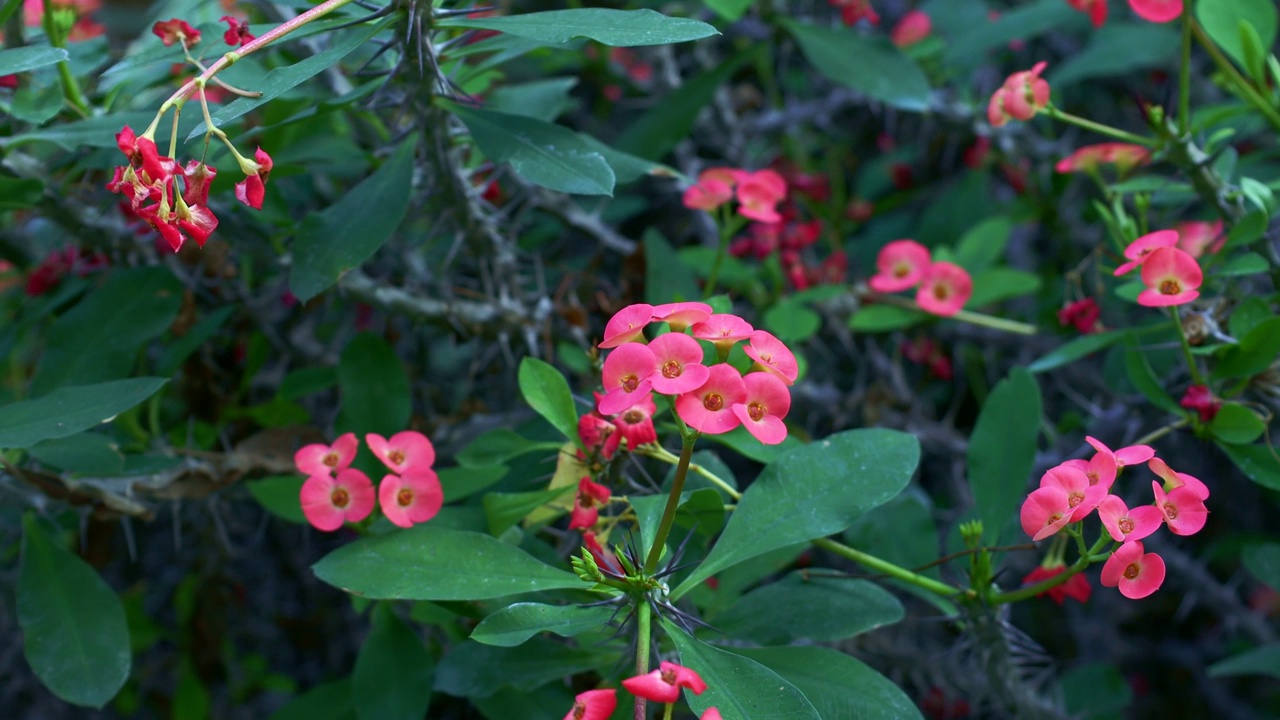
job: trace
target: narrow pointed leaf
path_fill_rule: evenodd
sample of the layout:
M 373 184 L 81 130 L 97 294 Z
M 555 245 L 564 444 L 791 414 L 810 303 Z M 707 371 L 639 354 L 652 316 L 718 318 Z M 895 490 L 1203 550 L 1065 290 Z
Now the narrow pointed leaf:
M 152 395 L 168 381 L 164 378 L 142 377 L 81 386 L 64 387 L 37 399 L 0 406 L 0 449 L 26 448 L 44 440 L 68 437 L 106 421 L 138 404 Z
M 531 118 L 449 104 L 449 108 L 466 126 L 482 152 L 493 161 L 509 163 L 514 171 L 528 181 L 560 192 L 591 195 L 611 195 L 615 182 L 614 172 L 605 157 L 568 128 Z
M 518 14 L 502 17 L 473 18 L 469 17 L 450 18 L 439 22 L 440 26 L 493 30 L 554 45 L 564 44 L 576 38 L 588 38 L 609 46 L 625 47 L 669 44 L 695 40 L 719 34 L 714 27 L 703 22 L 686 18 L 668 17 L 650 9 L 622 10 L 599 8 L 578 8 Z
M 472 640 L 489 645 L 508 647 L 519 645 L 541 632 L 552 632 L 563 637 L 571 637 L 586 632 L 606 628 L 616 609 L 608 606 L 588 607 L 573 605 L 551 605 L 529 602 L 523 602 L 510 605 L 487 616 L 475 629 L 470 636 Z

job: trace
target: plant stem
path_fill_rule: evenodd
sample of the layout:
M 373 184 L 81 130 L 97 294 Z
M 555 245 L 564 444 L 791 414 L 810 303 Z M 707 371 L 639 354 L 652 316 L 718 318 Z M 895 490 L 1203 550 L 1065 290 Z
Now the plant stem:
M 1179 134 L 1184 137 L 1190 130 L 1190 72 L 1192 27 L 1193 23 L 1192 12 L 1192 3 L 1188 2 L 1183 5 L 1182 22 L 1181 56 L 1179 94 L 1178 123 Z
M 699 464 L 691 463 L 688 468 L 718 487 L 731 497 L 735 501 L 741 499 L 741 493 L 726 481 Z M 659 445 L 653 445 L 643 446 L 636 452 L 673 465 L 679 464 L 679 457 Z
M 973 595 L 972 590 L 958 588 L 916 573 L 884 560 L 857 550 L 828 538 L 819 538 L 811 541 L 814 546 L 841 556 L 884 574 L 942 596 L 949 597 L 960 594 Z
M 638 629 L 636 651 L 636 676 L 643 675 L 649 673 L 649 654 L 651 642 L 651 608 L 646 598 L 641 597 L 634 599 L 637 603 L 637 625 Z M 642 697 L 636 696 L 633 716 L 634 720 L 646 720 L 646 700 Z
M 643 568 L 645 574 L 650 575 L 655 572 L 667 538 L 672 527 L 698 435 L 692 433 L 682 437 L 682 451 L 677 466 L 668 501 Z
M 83 118 L 90 117 L 91 113 L 88 103 L 81 90 L 78 82 L 71 72 L 69 62 L 64 59 L 57 62 L 57 70 L 65 101 Z M 46 36 L 51 46 L 66 50 L 66 32 L 56 32 L 54 25 L 54 13 L 55 7 L 50 0 L 43 0 L 42 25 Z
M 1100 134 L 1115 138 L 1123 141 L 1150 147 L 1157 147 L 1159 142 L 1153 139 L 1141 136 L 1065 112 L 1050 104 L 1046 109 L 1047 114 L 1054 118 Z
M 1171 315 L 1179 337 L 1184 356 L 1194 383 L 1200 385 L 1205 384 L 1199 368 L 1191 351 L 1190 345 L 1180 318 L 1180 315 L 1176 306 L 1171 309 Z
M 1037 331 L 1035 326 L 1029 324 L 971 311 L 961 310 L 948 318 L 971 324 L 1022 335 L 1034 335 Z M 860 299 L 870 299 L 880 304 L 891 305 L 924 312 L 917 303 L 909 298 L 895 295 L 881 294 L 869 291 L 863 291 L 859 293 Z
M 1280 112 L 1260 94 L 1256 90 L 1248 80 L 1241 74 L 1230 60 L 1225 56 L 1217 45 L 1207 34 L 1199 23 L 1192 21 L 1192 30 L 1197 40 L 1210 56 L 1218 67 L 1236 88 L 1243 98 L 1258 109 L 1276 129 L 1280 129 Z
M 1104 559 L 1099 555 L 1106 544 L 1113 541 L 1104 529 L 1097 542 L 1074 563 L 1061 573 L 1039 583 L 1012 591 L 1000 593 L 990 597 L 989 602 L 993 605 L 1015 602 L 1033 597 L 1062 584 L 1097 560 Z
M 1134 441 L 1133 445 L 1146 445 L 1176 430 L 1188 425 L 1190 420 L 1185 417 L 1160 428 Z

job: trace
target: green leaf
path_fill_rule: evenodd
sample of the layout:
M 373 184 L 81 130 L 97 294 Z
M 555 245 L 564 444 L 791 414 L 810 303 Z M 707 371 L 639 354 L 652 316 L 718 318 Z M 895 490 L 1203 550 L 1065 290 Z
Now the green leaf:
M 1168 66 L 1177 55 L 1179 44 L 1179 34 L 1173 27 L 1142 22 L 1126 22 L 1114 21 L 1094 31 L 1088 44 L 1083 50 L 1075 53 L 1062 64 L 1050 69 L 1045 77 L 1054 89 L 1090 79 L 1119 76 L 1138 70 Z
M 1229 321 L 1229 328 L 1231 335 L 1237 338 L 1242 338 L 1263 322 L 1275 316 L 1272 312 L 1268 301 L 1255 295 L 1243 299 L 1232 309 Z
M 1261 486 L 1275 490 L 1280 490 L 1280 462 L 1273 456 L 1271 448 L 1264 444 L 1242 446 L 1219 443 L 1219 446 L 1238 468 L 1254 482 Z
M 28 450 L 29 454 L 41 463 L 67 471 L 85 474 L 104 475 L 118 474 L 123 470 L 124 459 L 117 444 L 105 435 L 92 432 L 85 432 L 62 438 L 46 440 L 31 446 Z
M 333 205 L 320 212 L 309 214 L 301 224 L 293 251 L 294 261 L 290 271 L 290 289 L 302 303 L 310 300 L 334 285 L 343 274 L 358 267 L 371 256 L 392 236 L 407 212 L 412 185 L 415 141 L 411 139 L 404 142 L 393 156 L 376 171 L 347 192 Z
M 2 25 L 20 9 L 24 7 L 24 0 L 7 0 L 2 4 L 0 4 L 0 25 Z
M 818 332 L 821 327 L 821 316 L 803 303 L 791 298 L 783 298 L 766 311 L 763 318 L 764 327 L 784 342 L 800 342 L 808 339 Z
M 55 81 L 43 83 L 33 81 L 20 86 L 15 92 L 9 113 L 15 118 L 34 126 L 40 126 L 52 119 L 62 108 L 65 102 L 62 87 Z
M 43 197 L 44 185 L 40 180 L 32 178 L 16 178 L 0 175 L 0 210 L 24 209 L 37 206 Z
M 700 714 L 710 707 L 717 707 L 724 717 L 734 720 L 819 720 L 823 717 L 801 691 L 773 671 L 752 659 L 704 643 L 692 637 L 664 617 L 660 621 L 680 653 L 679 664 L 695 669 L 709 687 L 698 696 L 686 691 L 684 695 L 692 710 Z
M 1243 276 L 1266 273 L 1271 267 L 1266 259 L 1257 253 L 1249 252 L 1232 258 L 1215 269 L 1213 275 L 1221 277 Z
M 1261 646 L 1218 662 L 1208 667 L 1208 676 L 1213 677 L 1221 677 L 1241 675 L 1263 675 L 1280 679 L 1280 643 L 1273 643 L 1268 645 Z
M 1222 355 L 1212 372 L 1213 377 L 1219 379 L 1248 377 L 1262 372 L 1267 369 L 1280 353 L 1280 317 L 1273 317 L 1256 326 L 1235 346 L 1228 348 Z
M 1015 368 L 1008 377 L 998 382 L 983 404 L 970 439 L 968 451 L 968 479 L 977 509 L 977 516 L 984 524 L 984 538 L 991 543 L 997 542 L 1021 500 L 1034 464 L 1037 438 L 1040 432 L 1042 407 L 1039 387 L 1030 372 L 1023 368 Z
M 8 75 L 27 71 L 54 64 L 67 59 L 69 55 L 66 49 L 47 46 L 30 46 L 0 50 L 0 75 Z
M 192 353 L 211 338 L 238 308 L 234 305 L 227 305 L 214 310 L 201 319 L 181 336 L 165 346 L 161 357 L 156 366 L 157 373 L 163 376 L 172 376 Z
M 67 150 L 75 150 L 79 148 L 116 148 L 115 134 L 125 125 L 145 127 L 154 117 L 154 112 L 137 112 L 112 114 L 71 122 L 56 124 L 46 128 L 6 137 L 0 136 L 0 147 L 13 146 L 36 141 L 45 141 L 54 143 Z
M 705 4 L 718 15 L 728 21 L 734 22 L 740 19 L 746 11 L 753 4 L 754 0 L 705 0 Z
M 411 413 L 411 389 L 403 364 L 393 348 L 379 336 L 369 333 L 361 333 L 348 343 L 341 354 L 338 371 L 341 406 L 335 425 L 336 434 L 355 432 L 358 436 L 373 433 L 389 436 L 407 429 Z
M 31 383 L 31 394 L 43 395 L 65 385 L 92 383 L 126 377 L 134 369 L 140 345 L 164 332 L 176 316 L 182 302 L 182 287 L 166 267 L 143 267 L 112 272 L 105 283 L 56 320 L 48 330 L 47 348 Z
M 844 531 L 859 515 L 896 496 L 912 477 L 919 459 L 919 443 L 912 435 L 884 429 L 861 429 L 842 432 L 793 450 L 772 461 L 746 490 L 715 546 L 694 572 L 671 593 L 677 599 L 692 587 L 721 570 L 774 549 Z
M 507 428 L 496 428 L 476 438 L 461 452 L 456 457 L 459 464 L 468 467 L 485 467 L 504 464 L 511 459 L 533 452 L 557 451 L 563 443 L 551 441 L 536 441 L 530 440 Z
M 1243 550 L 1242 561 L 1244 566 L 1255 578 L 1276 590 L 1280 591 L 1280 543 L 1271 542 L 1254 544 L 1247 547 Z
M 281 475 L 246 482 L 248 490 L 257 502 L 274 515 L 286 521 L 297 524 L 306 524 L 307 520 L 301 509 L 300 490 L 307 479 L 299 475 Z
M 668 178 L 681 177 L 679 173 L 672 168 L 632 154 L 616 149 L 585 133 L 576 133 L 577 137 L 591 150 L 600 154 L 613 169 L 616 184 L 623 184 L 632 182 L 649 175 Z
M 23 631 L 24 653 L 28 663 L 42 683 L 59 698 L 76 705 L 102 708 L 120 689 L 129 675 L 131 658 L 128 629 L 123 606 L 119 598 L 87 563 L 46 536 L 34 514 L 28 513 L 23 516 L 24 533 L 16 599 L 18 622 Z
M 1131 337 L 1127 341 L 1129 346 L 1125 351 L 1124 360 L 1126 372 L 1131 383 L 1142 394 L 1156 407 L 1175 415 L 1185 415 L 1186 411 L 1170 397 L 1168 392 L 1155 374 L 1145 354 L 1137 348 L 1136 340 Z
M 1122 330 L 1102 333 L 1083 335 L 1075 338 L 1058 347 L 1031 363 L 1027 369 L 1033 373 L 1041 373 L 1064 366 L 1112 345 L 1124 338 L 1125 334 Z
M 486 107 L 490 110 L 534 118 L 546 122 L 550 122 L 560 115 L 574 107 L 575 102 L 569 94 L 579 81 L 577 77 L 552 77 L 520 83 L 505 85 L 494 89 L 487 98 Z
M 701 296 L 695 276 L 691 268 L 680 260 L 672 246 L 657 229 L 651 227 L 645 230 L 643 238 L 645 258 L 645 302 L 654 305 L 675 302 L 700 300 Z
M 563 375 L 552 365 L 533 357 L 527 357 L 522 360 L 518 370 L 518 380 L 521 392 L 527 403 L 566 437 L 575 442 L 580 442 L 577 431 L 578 415 L 569 386 Z
M 529 602 L 520 602 L 504 607 L 489 615 L 473 630 L 470 638 L 480 643 L 496 646 L 509 647 L 520 645 L 541 632 L 552 632 L 563 637 L 572 637 L 582 633 L 606 628 L 616 608 L 603 606 L 551 605 Z
M 384 603 L 375 607 L 370 631 L 357 657 L 351 679 L 352 696 L 357 714 L 363 720 L 422 720 L 430 703 L 433 664 L 432 659 L 415 631 L 396 616 L 391 605 Z
M 491 161 L 509 163 L 515 172 L 529 182 L 562 192 L 591 195 L 612 195 L 615 182 L 613 170 L 602 154 L 593 149 L 575 133 L 567 128 L 532 118 L 466 107 L 451 103 L 446 106 L 465 124 L 477 146 Z
M 510 471 L 506 465 L 489 465 L 480 467 L 458 467 L 442 468 L 437 471 L 444 493 L 445 502 L 450 503 L 474 494 L 490 487 L 505 477 Z
M 900 621 L 904 615 L 903 607 L 893 595 L 872 582 L 838 577 L 822 577 L 829 572 L 820 569 L 811 571 L 796 571 L 780 581 L 764 585 L 746 594 L 737 602 L 710 620 L 716 629 L 731 638 L 747 640 L 762 645 L 781 645 L 805 641 L 826 642 L 846 639 L 871 630 Z
M 163 378 L 143 377 L 82 386 L 63 387 L 41 398 L 0 406 L 0 449 L 18 449 L 31 447 L 40 441 L 67 437 L 109 420 L 153 395 L 167 380 Z
M 979 307 L 1011 298 L 1033 293 L 1038 291 L 1041 285 L 1040 278 L 1032 273 L 1007 267 L 997 267 L 978 272 L 973 277 L 973 293 L 966 303 L 966 307 Z
M 331 553 L 312 567 L 321 580 L 354 594 L 375 599 L 448 600 L 478 600 L 520 593 L 565 588 L 581 589 L 584 583 L 573 574 L 546 565 L 521 550 L 485 534 L 437 528 L 428 523 L 378 536 L 362 538 Z
M 922 311 L 889 305 L 863 305 L 849 318 L 848 325 L 854 332 L 875 333 L 886 332 L 909 327 L 923 321 L 930 316 Z
M 353 720 L 357 717 L 354 710 L 350 678 L 344 679 L 316 686 L 294 699 L 271 715 L 268 720 Z
M 553 680 L 611 666 L 618 660 L 617 652 L 606 648 L 573 648 L 549 639 L 536 637 L 523 644 L 513 647 L 500 647 L 468 641 L 455 645 L 437 666 L 434 687 L 436 691 L 457 697 L 482 698 L 490 696 L 507 684 L 523 690 L 530 690 Z
M 393 14 L 372 23 L 334 34 L 332 42 L 326 50 L 295 63 L 278 67 L 267 73 L 260 83 L 249 89 L 262 94 L 255 98 L 240 97 L 211 113 L 215 126 L 225 129 L 230 122 L 263 105 L 335 65 L 397 19 Z M 185 140 L 190 141 L 206 132 L 205 124 L 201 122 L 191 131 Z
M 1049 31 L 1066 33 L 1088 26 L 1088 19 L 1059 0 L 1041 0 L 1027 5 L 1021 5 L 1001 13 L 999 17 L 993 20 L 984 17 L 981 22 L 972 23 L 948 44 L 943 59 L 945 67 L 973 67 L 987 60 L 986 51 L 1003 47 L 1016 40 L 1028 40 Z M 949 8 L 956 3 L 945 3 Z
M 1195 14 L 1205 31 L 1217 45 L 1247 71 L 1249 67 L 1242 43 L 1239 27 L 1242 22 L 1251 27 L 1259 37 L 1262 47 L 1269 48 L 1275 44 L 1278 24 L 1277 9 L 1274 2 L 1260 2 L 1256 0 L 1202 0 L 1195 4 Z
M 626 11 L 600 8 L 580 8 L 528 13 L 499 17 L 474 18 L 470 17 L 453 17 L 435 23 L 440 27 L 460 27 L 493 30 L 553 45 L 562 45 L 576 38 L 588 38 L 609 46 L 624 47 L 659 45 L 691 41 L 719 34 L 714 27 L 700 21 L 684 18 L 669 17 L 648 9 Z
M 796 647 L 734 648 L 733 653 L 756 661 L 799 689 L 812 704 L 823 719 L 856 718 L 860 720 L 908 720 L 922 717 L 914 702 L 892 682 L 855 658 L 829 648 L 816 646 Z
M 1102 720 L 1123 716 L 1133 700 L 1133 691 L 1127 680 L 1115 666 L 1103 663 L 1091 663 L 1073 668 L 1063 676 L 1062 683 L 1067 710 L 1072 716 L 1088 720 Z
M 535 510 L 548 504 L 570 491 L 575 491 L 577 487 L 570 485 L 549 490 L 515 493 L 489 493 L 484 496 L 483 503 L 489 531 L 494 537 L 499 536 L 507 529 L 519 522 Z
M 1007 217 L 995 216 L 981 222 L 966 232 L 956 244 L 955 262 L 972 273 L 977 273 L 988 268 L 1003 257 L 1013 229 L 1012 221 Z
M 895 107 L 912 111 L 923 111 L 929 107 L 930 87 L 927 78 L 921 69 L 884 37 L 861 35 L 851 30 L 819 27 L 783 18 L 781 23 L 795 38 L 809 62 L 823 75 L 835 82 L 845 85 Z
M 1255 411 L 1244 405 L 1233 402 L 1225 402 L 1207 427 L 1215 438 L 1221 442 L 1238 445 L 1246 445 L 1255 441 L 1266 431 L 1266 424 Z

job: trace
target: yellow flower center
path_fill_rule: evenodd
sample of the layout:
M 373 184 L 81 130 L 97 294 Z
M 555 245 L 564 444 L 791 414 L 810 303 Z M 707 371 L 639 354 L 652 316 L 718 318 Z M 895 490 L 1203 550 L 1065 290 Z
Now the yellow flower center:
M 350 501 L 350 495 L 345 488 L 336 488 L 331 495 L 331 501 L 334 506 L 338 508 L 346 508 Z

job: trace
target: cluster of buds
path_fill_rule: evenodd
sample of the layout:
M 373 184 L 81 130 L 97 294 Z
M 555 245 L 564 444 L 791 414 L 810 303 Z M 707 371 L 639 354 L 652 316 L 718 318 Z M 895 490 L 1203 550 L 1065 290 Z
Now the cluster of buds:
M 1191 475 L 1174 471 L 1146 445 L 1136 445 L 1114 451 L 1090 436 L 1087 440 L 1097 451 L 1090 460 L 1069 460 L 1051 469 L 1042 476 L 1039 488 L 1029 494 L 1021 508 L 1020 519 L 1024 531 L 1037 541 L 1050 537 L 1069 525 L 1081 523 L 1096 509 L 1105 530 L 1119 545 L 1104 564 L 1100 580 L 1106 587 L 1118 587 L 1121 594 L 1132 599 L 1146 597 L 1159 588 L 1165 578 L 1165 565 L 1159 554 L 1145 553 L 1141 541 L 1165 524 L 1176 535 L 1192 535 L 1204 527 L 1208 513 L 1205 504 L 1210 492 L 1204 483 Z M 1111 493 L 1113 484 L 1124 468 L 1144 462 L 1163 482 L 1152 480 L 1153 504 L 1129 508 L 1121 497 Z
M 696 671 L 671 662 L 663 661 L 657 670 L 623 680 L 622 684 L 625 689 L 637 697 L 670 705 L 678 701 L 682 689 L 687 689 L 699 696 L 708 686 Z M 607 720 L 617 707 L 617 692 L 614 688 L 587 691 L 576 695 L 574 706 L 563 720 Z M 710 707 L 699 716 L 699 720 L 721 720 L 721 715 L 715 707 Z
M 1141 145 L 1117 142 L 1111 142 L 1084 146 L 1076 150 L 1071 154 L 1057 163 L 1055 167 L 1056 171 L 1063 174 L 1077 172 L 1096 173 L 1102 165 L 1113 165 L 1120 176 L 1125 176 L 1135 168 L 1148 164 L 1151 159 L 1151 151 Z
M 742 217 L 764 223 L 777 223 L 783 220 L 776 207 L 787 196 L 787 184 L 783 177 L 772 169 L 763 169 L 755 172 L 726 168 L 712 168 L 700 173 L 697 182 L 686 190 L 683 196 L 684 205 L 691 209 L 714 211 L 735 197 L 738 203 L 738 212 Z
M 1199 296 L 1199 288 L 1203 281 L 1203 272 L 1195 258 L 1187 252 L 1177 247 L 1180 237 L 1176 230 L 1160 230 L 1137 238 L 1125 249 L 1124 254 L 1128 261 L 1119 266 L 1113 273 L 1118 277 L 1140 267 L 1142 280 L 1147 287 L 1136 298 L 1139 304 L 1149 307 L 1161 307 L 1187 304 Z
M 688 302 L 654 306 L 639 303 L 622 309 L 607 323 L 601 347 L 613 349 L 603 364 L 604 395 L 598 398 L 597 410 L 602 416 L 625 415 L 640 406 L 653 407 L 652 392 L 673 397 L 675 412 L 682 423 L 704 434 L 721 434 L 742 426 L 764 444 L 780 444 L 788 434 L 783 421 L 792 404 L 788 387 L 796 381 L 799 366 L 792 351 L 772 334 L 756 329 L 740 317 L 730 314 L 713 314 L 712 308 L 704 303 Z M 745 340 L 744 351 L 755 363 L 745 375 L 726 361 L 733 346 Z M 649 341 L 643 331 L 653 322 L 665 322 L 671 330 Z M 707 365 L 708 352 L 698 340 L 713 344 L 715 362 Z
M 1059 324 L 1065 327 L 1073 327 L 1082 334 L 1090 334 L 1099 332 L 1104 329 L 1100 321 L 1101 313 L 1101 307 L 1094 298 L 1085 298 L 1068 303 L 1058 311 L 1057 317 Z
M 1039 76 L 1048 64 L 1040 61 L 1030 70 L 1011 74 L 1000 88 L 994 92 L 989 102 L 987 116 L 992 126 L 998 127 L 1002 126 L 1012 119 L 1024 121 L 1032 119 L 1036 114 L 1048 106 L 1050 91 L 1048 83 Z
M 1215 396 L 1207 385 L 1193 384 L 1187 390 L 1179 401 L 1179 405 L 1186 409 L 1195 411 L 1203 423 L 1211 422 L 1222 408 L 1223 402 L 1219 397 Z
M 322 531 L 334 531 L 347 522 L 361 522 L 372 512 L 376 497 L 384 515 L 395 525 L 406 528 L 433 519 L 443 505 L 443 494 L 438 477 L 432 468 L 435 460 L 435 450 L 429 439 L 416 431 L 403 431 L 388 439 L 378 434 L 368 434 L 365 439 L 371 452 L 391 471 L 383 477 L 376 491 L 369 477 L 359 470 L 350 467 L 358 451 L 359 442 L 354 433 L 347 433 L 337 438 L 332 445 L 313 444 L 302 447 L 295 453 L 295 467 L 308 477 L 300 490 L 300 502 L 304 515 L 313 526 Z
M 925 311 L 944 317 L 956 315 L 972 295 L 973 285 L 970 275 L 964 268 L 949 262 L 933 261 L 929 249 L 913 240 L 904 239 L 890 242 L 881 249 L 877 258 L 877 274 L 868 281 L 869 287 L 876 292 L 889 293 L 916 288 L 916 304 Z

